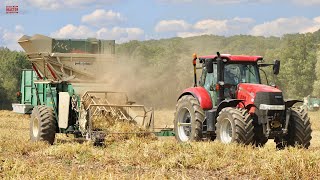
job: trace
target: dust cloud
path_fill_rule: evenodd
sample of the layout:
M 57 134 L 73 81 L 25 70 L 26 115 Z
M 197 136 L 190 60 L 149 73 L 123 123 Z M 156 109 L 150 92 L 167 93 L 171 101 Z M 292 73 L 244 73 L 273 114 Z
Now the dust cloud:
M 191 58 L 184 58 L 161 60 L 161 62 L 149 62 L 153 60 L 143 59 L 138 59 L 126 56 L 118 56 L 115 61 L 107 64 L 103 74 L 96 74 L 106 85 L 109 88 L 108 91 L 116 91 L 127 92 L 130 101 L 134 101 L 138 104 L 142 104 L 148 107 L 152 107 L 156 109 L 174 109 L 176 104 L 177 99 L 183 90 L 188 87 L 192 86 L 193 80 Z

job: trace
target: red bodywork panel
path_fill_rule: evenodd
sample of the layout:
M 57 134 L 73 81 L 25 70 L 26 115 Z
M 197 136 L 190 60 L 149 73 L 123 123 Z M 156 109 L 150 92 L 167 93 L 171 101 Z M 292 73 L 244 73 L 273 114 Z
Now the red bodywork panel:
M 254 103 L 254 98 L 256 97 L 256 93 L 259 92 L 282 92 L 282 91 L 276 88 L 267 85 L 259 84 L 244 83 L 240 83 L 237 90 L 236 94 L 236 98 L 239 99 L 244 100 L 244 105 L 246 106 L 250 105 Z M 212 109 L 212 101 L 210 96 L 206 89 L 202 87 L 191 87 L 193 88 L 189 88 L 185 89 L 179 99 L 183 96 L 188 94 L 192 94 L 199 101 L 200 105 L 204 110 L 208 110 Z M 254 113 L 255 109 L 255 107 L 254 106 L 249 109 L 249 113 Z M 244 108 L 243 104 L 241 103 L 240 102 L 238 106 Z
M 255 56 L 239 55 L 222 54 L 221 53 L 221 58 L 223 59 L 227 59 L 232 62 L 258 62 L 256 61 L 261 60 L 264 58 L 261 56 Z M 210 55 L 206 56 L 200 56 L 199 59 L 213 59 L 217 58 L 217 55 Z
M 237 94 L 236 95 L 237 99 L 241 99 L 244 100 L 244 105 L 247 106 L 254 103 L 254 98 L 256 97 L 256 93 L 259 92 L 282 92 L 282 91 L 278 89 L 267 85 L 259 84 L 244 83 L 240 83 L 238 86 Z M 254 113 L 255 107 L 253 107 L 249 110 L 251 112 L 249 113 Z M 241 107 L 243 106 L 240 102 L 239 106 Z
M 212 101 L 210 96 L 206 89 L 202 87 L 191 87 L 193 88 L 189 88 L 185 89 L 183 93 L 180 97 L 181 97 L 187 94 L 192 94 L 199 102 L 202 109 L 207 110 L 212 109 Z

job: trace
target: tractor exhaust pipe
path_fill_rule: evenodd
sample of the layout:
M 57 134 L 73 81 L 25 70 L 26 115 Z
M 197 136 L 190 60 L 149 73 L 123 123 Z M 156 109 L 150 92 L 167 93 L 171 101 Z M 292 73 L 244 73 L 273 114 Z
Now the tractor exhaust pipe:
M 224 99 L 224 70 L 223 70 L 224 68 L 223 61 L 221 57 L 219 52 L 217 52 L 217 60 L 216 58 L 217 64 L 217 80 L 219 88 L 218 91 L 217 104 L 221 103 Z
M 193 55 L 193 60 L 194 74 L 194 87 L 197 87 L 197 79 L 196 68 L 196 64 L 197 56 L 195 52 Z

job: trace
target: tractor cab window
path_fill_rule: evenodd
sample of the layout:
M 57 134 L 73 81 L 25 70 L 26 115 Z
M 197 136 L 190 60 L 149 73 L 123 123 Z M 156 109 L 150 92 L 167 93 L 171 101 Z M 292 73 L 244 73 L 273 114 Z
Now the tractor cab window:
M 256 66 L 252 64 L 229 64 L 225 65 L 224 75 L 224 79 L 226 84 L 237 85 L 240 83 L 253 83 L 258 84 L 260 83 L 259 78 L 257 66 Z
M 204 84 L 204 88 L 208 90 L 209 92 L 210 90 L 210 86 L 211 86 L 217 83 L 217 76 L 216 71 L 217 73 L 217 68 L 216 64 L 213 64 L 213 73 L 206 73 L 205 83 Z
M 202 70 L 202 72 L 199 83 L 200 86 L 204 86 L 205 85 L 205 81 L 207 73 L 207 71 L 205 65 L 203 65 Z
M 252 64 L 226 64 L 224 68 L 224 74 L 225 90 L 224 95 L 226 99 L 231 99 L 236 97 L 235 91 L 236 93 L 237 85 L 240 83 L 251 83 L 260 84 L 257 66 L 256 66 Z
M 226 84 L 236 85 L 239 84 L 241 78 L 241 74 L 239 65 L 235 64 L 229 64 L 225 66 L 224 75 L 224 80 Z
M 213 64 L 213 73 L 208 73 L 206 68 L 205 65 L 203 65 L 201 79 L 200 77 L 199 85 L 205 88 L 210 95 L 212 100 L 213 105 L 216 105 L 216 96 L 217 96 L 212 87 L 214 87 L 217 82 L 217 64 Z

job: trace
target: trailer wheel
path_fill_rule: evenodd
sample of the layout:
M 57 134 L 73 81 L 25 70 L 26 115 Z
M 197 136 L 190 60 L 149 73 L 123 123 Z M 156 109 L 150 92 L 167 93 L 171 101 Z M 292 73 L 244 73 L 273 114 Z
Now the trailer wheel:
M 56 128 L 57 128 L 54 112 L 52 108 L 42 105 L 34 107 L 34 108 L 31 115 L 30 124 L 30 139 L 35 142 L 38 141 L 45 141 L 49 143 L 49 144 L 53 144 L 53 143 L 55 139 Z
M 310 146 L 310 142 L 312 138 L 311 134 L 312 132 L 310 120 L 307 113 L 304 109 L 296 108 L 292 108 L 291 111 L 290 121 L 289 122 L 288 133 L 284 138 L 282 141 L 277 140 L 276 142 L 277 146 L 275 146 L 279 149 L 283 149 L 286 146 L 291 146 L 296 147 L 294 146 L 300 147 L 307 148 Z
M 245 109 L 242 109 L 230 107 L 226 107 L 220 111 L 219 115 L 217 119 L 216 128 L 217 139 L 223 143 L 225 144 L 234 143 L 234 142 L 248 145 L 253 143 L 254 131 L 254 127 L 252 121 L 252 119 L 248 113 Z
M 176 138 L 179 142 L 198 141 L 202 139 L 202 125 L 205 117 L 203 109 L 201 108 L 199 103 L 197 99 L 190 95 L 186 95 L 179 99 L 177 104 L 176 106 L 176 110 L 174 124 L 175 136 Z

